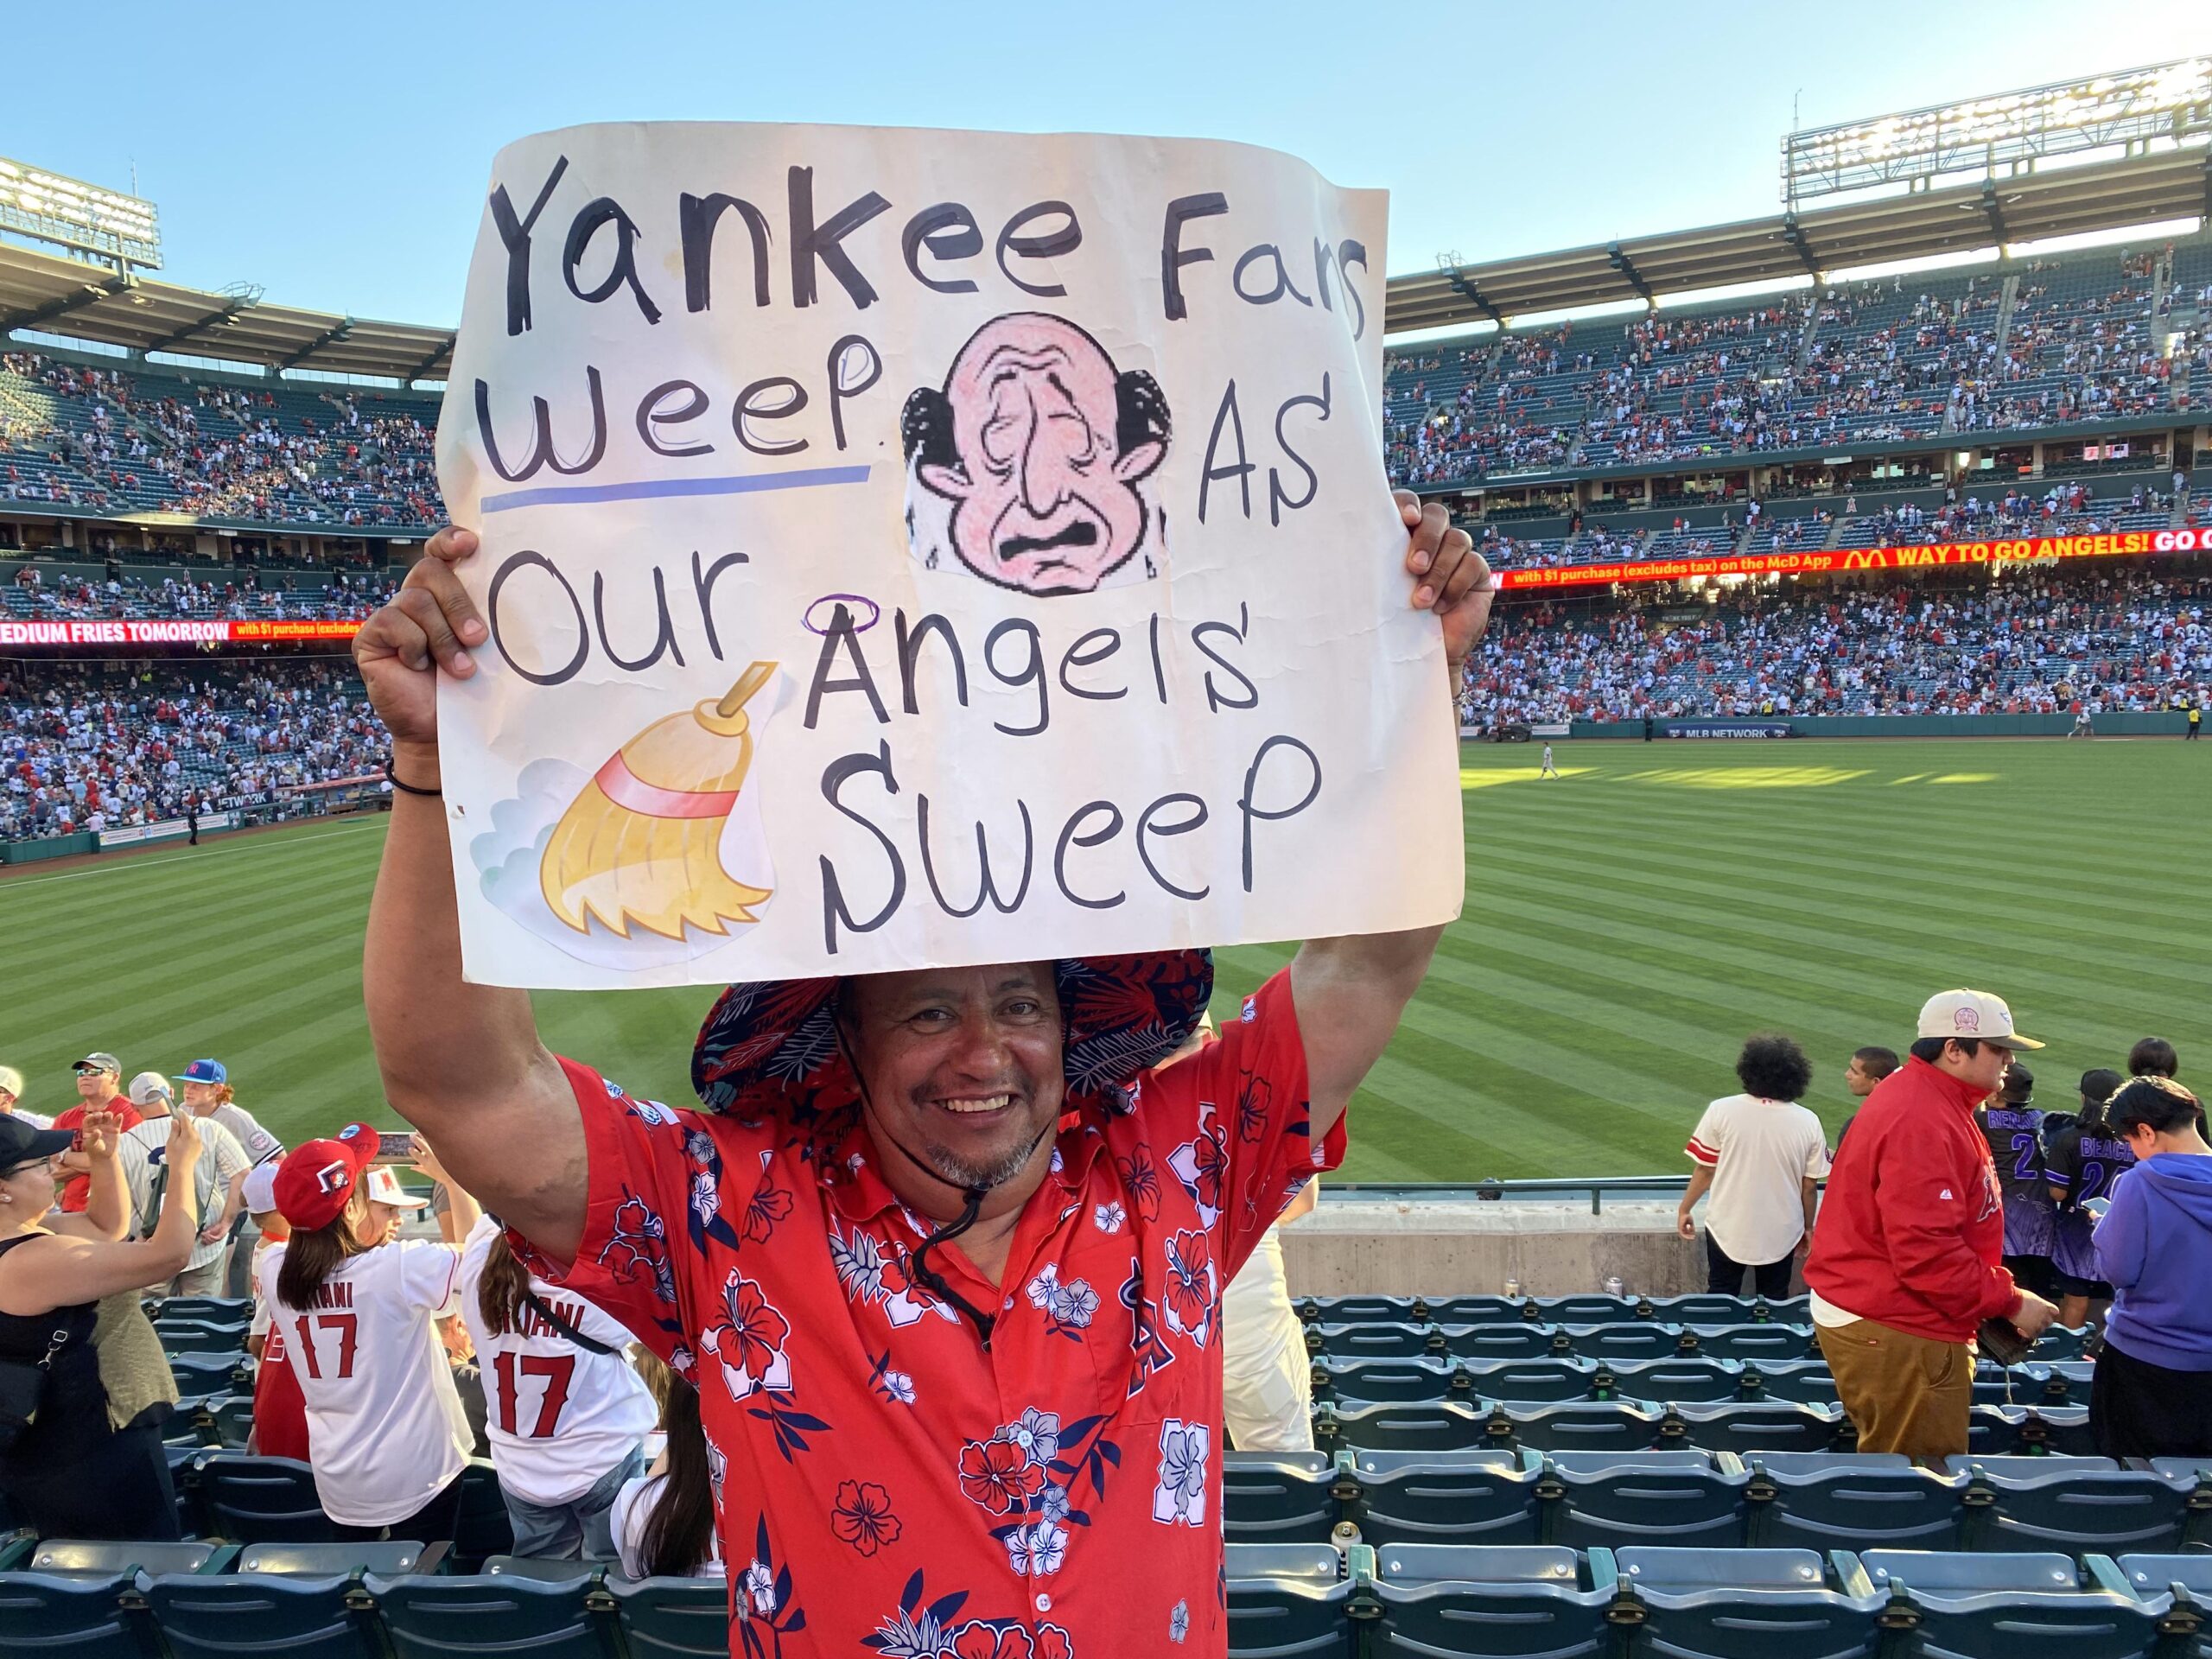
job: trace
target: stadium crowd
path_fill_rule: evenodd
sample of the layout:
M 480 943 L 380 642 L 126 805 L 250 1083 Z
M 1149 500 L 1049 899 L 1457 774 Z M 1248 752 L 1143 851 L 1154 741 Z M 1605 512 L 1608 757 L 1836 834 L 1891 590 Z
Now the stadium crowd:
M 331 658 L 257 663 L 242 671 L 167 661 L 139 667 L 119 687 L 82 664 L 21 659 L 0 664 L 0 840 L 123 828 L 251 802 L 267 804 L 288 790 L 376 773 L 385 752 L 385 738 L 348 662 Z
M 1570 720 L 1633 721 L 1653 715 L 2049 714 L 2082 707 L 2093 713 L 2201 706 L 2212 698 L 2212 578 L 2151 570 L 2120 575 L 2024 570 L 1978 591 L 1930 592 L 1902 581 L 1825 592 L 1730 595 L 1694 620 L 1651 599 L 1598 607 L 1552 602 L 1502 608 L 1479 653 L 1470 661 L 1460 702 L 1463 725 L 1483 728 Z
M 435 408 L 418 399 L 369 402 L 353 389 L 267 391 L 217 383 L 182 382 L 171 392 L 130 371 L 66 363 L 31 352 L 0 353 L 0 501 L 79 506 L 96 513 L 151 510 L 190 512 L 209 519 L 351 526 L 423 526 L 440 522 L 444 513 L 434 476 Z

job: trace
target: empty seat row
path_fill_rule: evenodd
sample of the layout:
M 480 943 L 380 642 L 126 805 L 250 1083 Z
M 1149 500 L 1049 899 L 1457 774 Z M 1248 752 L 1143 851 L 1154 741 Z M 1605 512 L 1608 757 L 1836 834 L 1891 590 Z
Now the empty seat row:
M 728 1589 L 720 1579 L 623 1580 L 583 1563 L 530 1563 L 495 1558 L 468 1576 L 442 1576 L 442 1546 L 403 1543 L 238 1548 L 200 1544 L 70 1544 L 64 1541 L 0 1554 L 0 1655 L 83 1656 L 85 1659 L 207 1659 L 244 1653 L 282 1654 L 288 1659 L 426 1659 L 435 1656 L 531 1654 L 534 1659 L 645 1659 L 646 1656 L 721 1655 L 729 1651 Z
M 2203 1600 L 2212 1595 L 2212 1556 L 2035 1553 L 1963 1555 L 1906 1550 L 1827 1553 L 1794 1548 L 1718 1553 L 1703 1549 L 1389 1545 L 1351 1547 L 1338 1563 L 1332 1550 L 1230 1548 L 1226 1578 L 1231 1655 L 1361 1658 L 1399 1653 L 1523 1659 L 1852 1659 L 1877 1653 L 1897 1659 L 2179 1659 L 2206 1652 Z
M 1294 1304 L 1300 1318 L 1308 1324 L 1395 1323 L 1485 1324 L 1516 1322 L 1597 1325 L 1643 1319 L 1678 1324 L 1727 1325 L 1756 1322 L 1809 1323 L 1808 1299 L 1802 1297 L 1777 1300 L 1701 1294 L 1659 1298 L 1582 1294 L 1553 1298 L 1469 1295 L 1452 1297 L 1359 1295 L 1300 1298 Z
M 1421 1402 L 1318 1402 L 1313 1408 L 1313 1433 L 1318 1449 L 1450 1450 L 1495 1445 L 1627 1450 L 1686 1444 L 1713 1450 L 1825 1452 L 1856 1449 L 1856 1429 L 1839 1405 L 1777 1399 L 1709 1402 L 1580 1402 L 1535 1403 L 1451 1398 Z M 1969 1411 L 1969 1450 L 1980 1456 L 2049 1453 L 2086 1456 L 2094 1451 L 2086 1405 L 1976 1405 Z
M 2138 1471 L 2098 1458 L 1964 1457 L 1936 1472 L 1891 1454 L 1567 1450 L 1515 1446 L 1455 1451 L 1227 1455 L 1224 1466 L 1224 1525 L 1230 1541 L 1507 1543 L 1596 1545 L 1793 1546 L 1817 1549 L 1890 1548 L 1987 1550 L 2091 1548 L 2110 1552 L 2212 1545 L 2212 1468 L 2179 1462 Z
M 1342 1402 L 1424 1402 L 1466 1398 L 1512 1402 L 1620 1399 L 1676 1403 L 1768 1399 L 1833 1404 L 1839 1398 L 1833 1376 L 1825 1361 L 1741 1361 L 1700 1355 L 1650 1359 L 1602 1359 L 1574 1355 L 1503 1360 L 1467 1359 L 1424 1354 L 1403 1357 L 1345 1358 L 1325 1354 L 1313 1359 L 1311 1380 L 1315 1398 Z M 1984 1404 L 2086 1405 L 2090 1393 L 2091 1363 L 2028 1363 L 2009 1369 L 1985 1362 L 1976 1374 L 1974 1399 Z

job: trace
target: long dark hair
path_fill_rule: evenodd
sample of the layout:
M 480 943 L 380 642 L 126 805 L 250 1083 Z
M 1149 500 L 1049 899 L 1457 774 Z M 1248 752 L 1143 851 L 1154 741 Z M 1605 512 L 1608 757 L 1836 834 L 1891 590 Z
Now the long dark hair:
M 494 1335 L 518 1330 L 531 1275 L 513 1253 L 503 1231 L 494 1233 L 482 1266 L 478 1291 L 478 1306 L 486 1330 Z
M 680 1377 L 672 1377 L 664 1419 L 668 1469 L 640 1539 L 640 1562 L 647 1576 L 690 1576 L 710 1557 L 715 1517 L 710 1469 L 696 1388 Z
M 279 1268 L 276 1295 L 288 1307 L 308 1309 L 327 1278 L 345 1261 L 363 1249 L 353 1229 L 348 1212 L 343 1211 L 326 1225 L 311 1230 L 296 1230 L 290 1237 Z

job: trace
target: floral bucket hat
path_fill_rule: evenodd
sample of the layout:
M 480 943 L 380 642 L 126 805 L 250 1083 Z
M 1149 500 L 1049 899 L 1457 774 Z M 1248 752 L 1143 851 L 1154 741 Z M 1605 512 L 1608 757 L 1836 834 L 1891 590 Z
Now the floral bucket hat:
M 837 977 L 732 983 L 710 1010 L 696 1044 L 690 1075 L 697 1095 L 709 1109 L 752 1122 L 773 1116 L 810 1122 L 857 1100 L 857 1084 L 838 1040 L 833 1012 Z M 1064 1023 L 1064 1064 L 1069 1111 L 1120 1109 L 1127 1085 L 1177 1050 L 1198 1027 L 1211 996 L 1214 974 L 1210 950 L 1183 950 L 1145 955 L 1059 959 L 1054 975 Z

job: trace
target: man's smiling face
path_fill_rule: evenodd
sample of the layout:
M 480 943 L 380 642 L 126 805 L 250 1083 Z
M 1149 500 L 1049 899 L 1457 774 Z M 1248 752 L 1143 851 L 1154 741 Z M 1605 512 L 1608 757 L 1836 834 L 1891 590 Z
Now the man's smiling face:
M 1051 963 L 897 972 L 857 977 L 849 984 L 842 1019 L 863 1089 L 863 1109 L 886 1163 L 897 1163 L 901 1148 L 950 1185 L 962 1188 L 997 1185 L 1021 1169 L 1057 1122 L 1065 1098 L 1062 1016 Z
M 924 467 L 923 482 L 956 501 L 950 531 L 957 553 L 969 568 L 994 582 L 1037 594 L 1087 593 L 1132 557 L 1143 539 L 1147 510 L 1135 484 L 1160 465 L 1165 446 L 1145 441 L 1124 454 L 1118 441 L 1119 397 L 1115 365 L 1082 330 L 1055 317 L 1027 315 L 1001 318 L 979 331 L 963 349 L 945 386 L 960 467 Z

